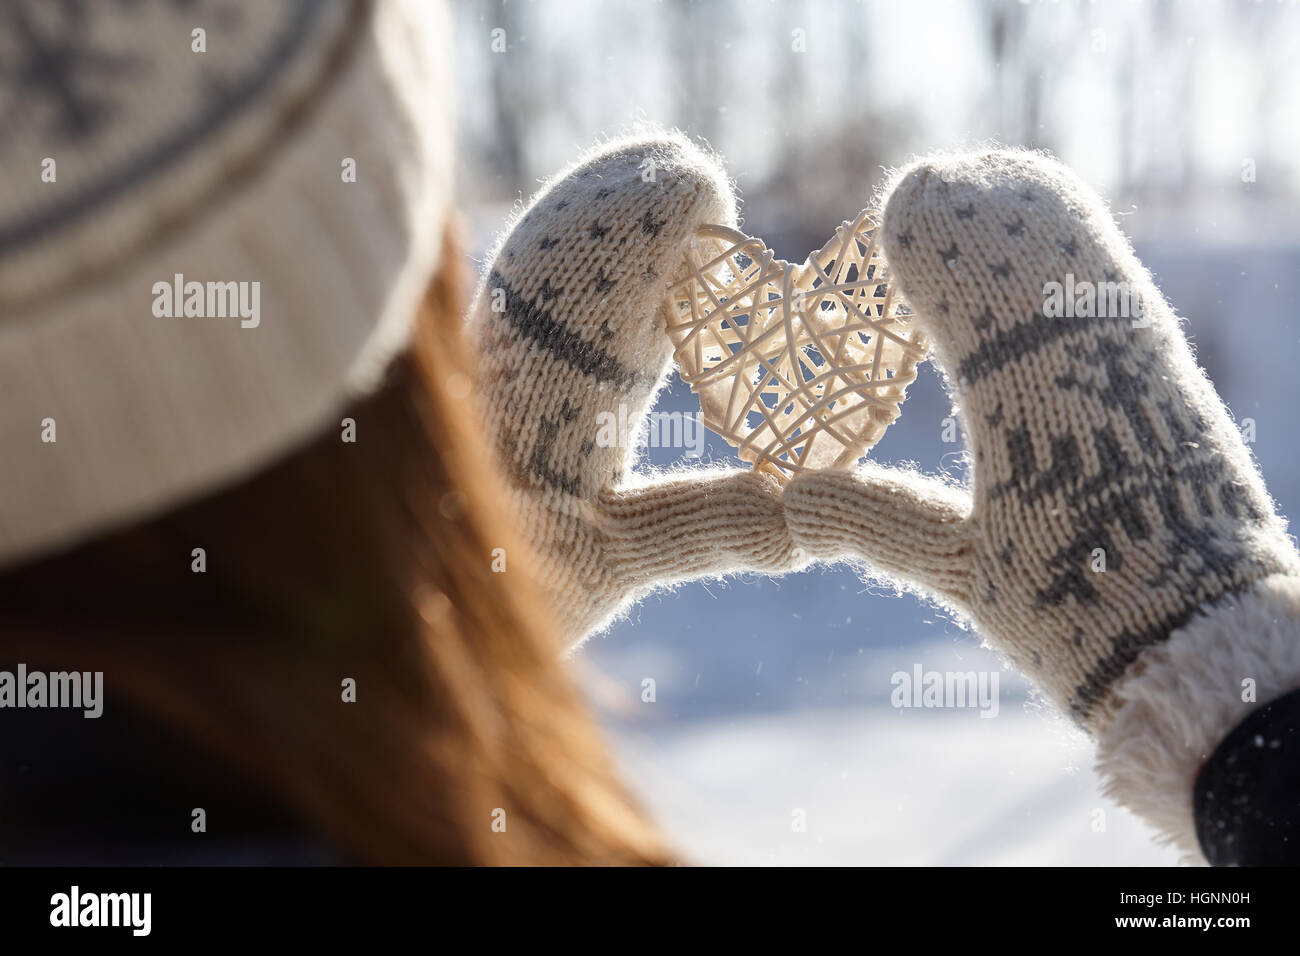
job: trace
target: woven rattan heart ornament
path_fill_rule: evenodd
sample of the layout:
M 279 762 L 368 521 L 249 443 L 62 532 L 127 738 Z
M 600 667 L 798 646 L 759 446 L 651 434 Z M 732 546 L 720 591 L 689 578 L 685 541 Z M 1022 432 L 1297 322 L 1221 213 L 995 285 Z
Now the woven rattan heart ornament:
M 877 214 L 869 209 L 837 228 L 835 236 L 800 266 L 777 259 L 761 240 L 727 227 L 710 225 L 699 229 L 686 254 L 682 273 L 669 290 L 673 310 L 668 329 L 680 375 L 700 399 L 703 423 L 736 447 L 739 458 L 785 478 L 805 469 L 848 467 L 876 443 L 895 419 L 929 345 L 906 308 L 895 301 L 876 242 Z

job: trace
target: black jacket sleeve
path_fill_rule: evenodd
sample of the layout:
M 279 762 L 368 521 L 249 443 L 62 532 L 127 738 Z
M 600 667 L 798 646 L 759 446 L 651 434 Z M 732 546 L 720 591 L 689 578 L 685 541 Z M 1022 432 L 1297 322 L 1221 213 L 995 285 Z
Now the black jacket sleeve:
M 1300 689 L 1258 708 L 1223 739 L 1200 771 L 1194 789 L 1194 814 L 1198 841 L 1207 860 L 1214 866 L 1300 866 Z

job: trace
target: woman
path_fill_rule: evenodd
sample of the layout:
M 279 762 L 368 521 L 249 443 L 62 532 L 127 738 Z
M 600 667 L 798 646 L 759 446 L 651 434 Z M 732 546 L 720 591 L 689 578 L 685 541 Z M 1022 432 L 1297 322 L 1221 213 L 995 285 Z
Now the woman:
M 48 104 L 1 146 L 4 169 L 31 169 L 44 187 L 9 181 L 0 202 L 0 416 L 8 456 L 0 490 L 0 655 L 40 676 L 104 672 L 103 716 L 46 709 L 50 695 L 26 687 L 29 710 L 0 710 L 4 758 L 0 847 L 5 862 L 209 862 L 656 863 L 670 857 L 613 777 L 558 658 L 651 586 L 741 568 L 780 572 L 808 560 L 851 560 L 936 598 L 973 623 L 1097 740 L 1109 790 L 1187 852 L 1220 863 L 1295 862 L 1300 665 L 1300 559 L 1227 412 L 1196 365 L 1174 317 L 1098 198 L 1057 163 L 1029 153 L 993 152 L 918 161 L 889 190 L 880 233 L 896 282 L 928 332 L 969 418 L 975 479 L 971 495 L 913 474 L 877 468 L 800 474 L 790 482 L 725 468 L 650 479 L 630 474 L 635 434 L 601 441 L 602 421 L 642 421 L 670 365 L 663 291 L 698 225 L 736 223 L 733 192 L 717 160 L 675 134 L 607 142 L 545 186 L 494 249 L 464 337 L 450 208 L 447 79 L 428 72 L 440 26 L 425 3 L 302 3 L 241 8 L 204 61 L 175 53 L 200 37 L 152 8 L 75 26 L 108 64 L 133 51 L 168 51 L 129 72 L 82 101 L 61 74 Z M 1042 300 L 1052 282 L 1075 273 L 1086 282 L 1122 282 L 1138 291 L 1145 315 L 1048 317 Z M 51 19 L 16 14 L 34 51 Z M 21 75 L 29 85 L 59 59 L 46 57 Z
M 47 58 L 32 108 L 4 144 L 6 179 L 0 205 L 4 473 L 0 507 L 0 667 L 12 673 L 103 672 L 102 716 L 42 707 L 0 708 L 0 863 L 664 863 L 668 855 L 618 783 L 561 662 L 549 614 L 538 601 L 477 422 L 461 340 L 462 284 L 450 204 L 451 119 L 438 49 L 447 28 L 437 5 L 413 2 L 246 5 L 197 34 L 186 12 L 168 5 L 87 10 L 76 23 L 57 10 L 19 4 L 14 14 L 34 55 L 74 29 L 110 68 L 94 88 L 56 83 L 76 63 Z M 238 290 L 242 312 L 212 305 L 212 287 Z

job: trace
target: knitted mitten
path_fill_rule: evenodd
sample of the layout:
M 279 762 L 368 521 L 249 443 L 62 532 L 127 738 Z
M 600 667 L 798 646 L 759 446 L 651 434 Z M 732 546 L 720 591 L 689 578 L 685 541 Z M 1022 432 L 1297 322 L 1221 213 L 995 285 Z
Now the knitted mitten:
M 973 487 L 968 495 L 935 480 L 881 469 L 797 475 L 785 495 L 795 542 L 819 558 L 854 555 L 946 599 L 1099 741 L 1111 792 L 1194 852 L 1191 790 L 1198 768 L 1228 731 L 1255 706 L 1300 685 L 1300 560 L 1228 413 L 1194 360 L 1175 317 L 1100 200 L 1063 166 L 1033 153 L 996 152 L 917 163 L 901 175 L 888 198 L 882 227 L 884 247 L 898 286 L 928 333 L 959 407 L 973 459 Z M 1257 696 L 1242 693 L 1245 680 L 1258 683 Z
M 609 142 L 554 179 L 535 196 L 498 246 L 470 314 L 471 335 L 480 359 L 478 388 L 500 459 L 506 465 L 522 527 L 540 558 L 539 573 L 571 642 L 604 625 L 627 603 L 657 584 L 744 568 L 773 571 L 790 567 L 792 550 L 775 479 L 744 470 L 698 471 L 666 481 L 630 475 L 639 428 L 671 365 L 671 343 L 666 332 L 667 282 L 681 263 L 688 239 L 702 223 L 735 224 L 735 201 L 725 174 L 715 161 L 683 137 L 665 136 Z

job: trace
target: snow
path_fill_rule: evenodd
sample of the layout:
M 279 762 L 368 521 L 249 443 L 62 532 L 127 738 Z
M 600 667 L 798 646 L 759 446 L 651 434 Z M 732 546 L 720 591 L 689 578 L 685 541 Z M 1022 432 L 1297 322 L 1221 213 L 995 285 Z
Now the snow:
M 939 638 L 920 644 L 853 655 L 849 681 L 860 689 L 857 705 L 797 705 L 689 718 L 691 697 L 711 693 L 702 674 L 699 686 L 665 655 L 610 651 L 612 641 L 590 646 L 580 669 L 629 784 L 688 862 L 720 865 L 1176 865 L 1177 852 L 1157 846 L 1145 824 L 1100 795 L 1087 741 L 1052 712 L 1036 706 L 1017 677 L 1001 669 L 994 654 Z M 1003 681 L 998 716 L 984 719 L 975 709 L 895 709 L 889 705 L 889 673 L 910 669 L 913 659 L 935 670 L 998 670 Z M 642 679 L 655 673 L 671 675 L 657 682 L 655 703 L 642 701 Z M 829 673 L 804 679 L 820 684 Z M 807 825 L 796 831 L 798 811 Z M 748 660 L 742 670 L 755 675 Z

